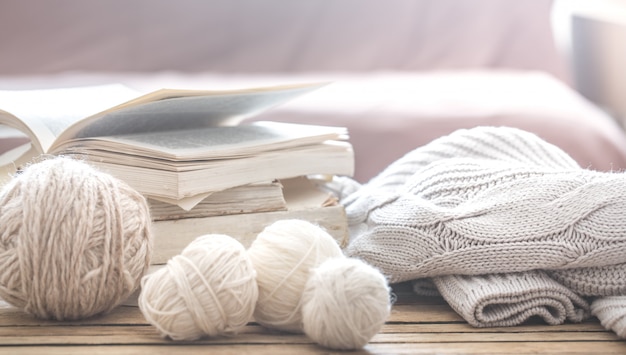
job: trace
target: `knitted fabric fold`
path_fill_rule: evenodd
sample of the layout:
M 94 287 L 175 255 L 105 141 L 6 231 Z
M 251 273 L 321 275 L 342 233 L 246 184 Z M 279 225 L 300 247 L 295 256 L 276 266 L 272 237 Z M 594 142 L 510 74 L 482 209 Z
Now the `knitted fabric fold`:
M 534 316 L 540 317 L 548 324 L 554 325 L 561 324 L 566 320 L 579 322 L 589 317 L 589 305 L 585 300 L 567 288 L 556 282 L 540 271 L 531 271 L 523 273 L 499 274 L 479 276 L 473 276 L 451 275 L 432 278 L 438 290 L 451 307 L 470 324 L 476 327 L 488 327 L 511 326 L 520 324 Z
M 578 163 L 557 147 L 547 143 L 534 134 L 517 129 L 505 127 L 478 127 L 473 129 L 461 129 L 433 141 L 408 153 L 393 163 L 366 184 L 357 188 L 347 179 L 343 179 L 338 183 L 345 188 L 339 188 L 335 185 L 336 190 L 355 192 L 348 195 L 342 195 L 341 201 L 346 207 L 348 216 L 351 226 L 365 223 L 369 212 L 380 204 L 396 195 L 409 179 L 421 174 L 421 170 L 433 163 L 447 160 L 468 158 L 473 160 L 511 162 L 522 165 L 539 167 L 569 169 L 579 169 Z
M 512 166 L 507 173 L 499 174 L 500 167 L 487 167 L 483 164 L 479 171 L 492 178 L 484 179 L 475 175 L 459 184 L 466 182 L 487 187 L 484 191 L 476 192 L 481 186 L 462 186 L 469 196 L 444 190 L 435 198 L 427 191 L 411 186 L 369 213 L 366 231 L 352 240 L 346 251 L 350 256 L 362 258 L 376 265 L 395 282 L 442 275 L 458 274 L 473 275 L 541 269 L 554 270 L 618 265 L 626 261 L 626 224 L 623 216 L 626 212 L 626 177 L 620 174 L 603 175 L 589 171 L 574 171 L 565 173 L 541 172 L 529 169 L 519 173 Z M 450 161 L 450 165 L 465 168 L 464 174 L 470 175 L 470 166 Z M 446 178 L 445 171 L 439 170 L 432 175 Z M 609 283 L 622 283 L 619 278 Z
M 348 255 L 361 258 L 378 267 L 394 282 L 444 275 L 475 275 L 543 269 L 548 270 L 565 270 L 592 267 L 614 267 L 626 262 L 626 220 L 622 217 L 626 212 L 626 175 L 581 169 L 562 151 L 531 134 L 515 129 L 476 128 L 455 134 L 418 149 L 393 164 L 370 182 L 343 200 L 351 227 L 358 226 L 346 251 Z M 598 295 L 613 294 L 601 288 Z M 623 280 L 615 279 L 609 284 L 620 284 Z
M 393 282 L 430 278 L 455 310 L 475 326 L 516 325 L 535 314 L 552 325 L 565 320 L 580 321 L 588 312 L 588 306 L 580 296 L 626 296 L 626 174 L 583 170 L 563 151 L 530 133 L 507 127 L 479 127 L 455 132 L 408 153 L 366 184 L 359 186 L 352 184 L 342 191 L 353 191 L 340 199 L 347 212 L 351 236 L 346 254 L 363 260 L 378 268 Z M 415 290 L 428 291 L 428 283 L 415 282 Z
M 596 296 L 600 295 L 609 296 L 626 295 L 626 264 L 618 264 L 609 266 L 584 268 L 564 270 L 551 270 L 547 271 L 548 275 L 558 282 L 584 296 Z
M 609 297 L 605 297 L 594 300 L 591 305 L 591 313 L 598 318 L 604 327 L 613 331 L 621 338 L 626 338 L 626 296 L 613 296 Z

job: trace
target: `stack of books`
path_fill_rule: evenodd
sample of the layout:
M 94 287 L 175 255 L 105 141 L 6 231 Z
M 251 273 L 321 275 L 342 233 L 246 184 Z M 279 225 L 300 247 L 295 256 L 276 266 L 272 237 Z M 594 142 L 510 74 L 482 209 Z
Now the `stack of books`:
M 310 180 L 310 176 L 352 175 L 354 170 L 354 156 L 346 128 L 273 122 L 241 123 L 245 119 L 318 88 L 324 84 L 299 85 L 220 91 L 163 89 L 143 95 L 122 85 L 113 85 L 26 91 L 0 91 L 0 124 L 15 128 L 30 138 L 30 142 L 0 156 L 4 179 L 8 178 L 12 170 L 40 155 L 58 155 L 73 156 L 86 161 L 126 182 L 144 195 L 150 204 L 155 234 L 154 264 L 162 264 L 178 253 L 198 235 L 213 233 L 223 233 L 238 238 L 246 247 L 265 226 L 279 219 L 294 218 L 305 219 L 325 227 L 343 246 L 347 239 L 347 223 L 343 209 Z

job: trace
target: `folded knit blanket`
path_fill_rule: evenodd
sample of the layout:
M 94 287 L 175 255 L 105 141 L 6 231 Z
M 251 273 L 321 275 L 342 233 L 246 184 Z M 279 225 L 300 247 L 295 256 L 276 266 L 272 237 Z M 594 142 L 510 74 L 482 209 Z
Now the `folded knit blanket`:
M 474 129 L 457 131 L 405 155 L 363 186 L 348 179 L 337 180 L 336 186 L 349 219 L 351 239 L 345 253 L 376 266 L 393 282 L 428 279 L 455 310 L 474 326 L 509 326 L 519 324 L 533 316 L 540 316 L 549 324 L 584 320 L 592 311 L 604 325 L 623 337 L 626 332 L 626 174 L 599 172 L 581 168 L 564 152 L 534 135 L 517 129 L 501 127 L 480 127 Z

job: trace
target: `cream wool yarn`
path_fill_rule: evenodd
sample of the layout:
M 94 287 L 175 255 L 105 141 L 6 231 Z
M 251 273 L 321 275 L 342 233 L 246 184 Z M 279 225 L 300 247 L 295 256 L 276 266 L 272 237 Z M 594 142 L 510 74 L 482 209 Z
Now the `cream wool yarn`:
M 165 267 L 142 278 L 142 289 L 138 302 L 139 307 L 147 320 L 158 329 L 161 334 L 174 340 L 193 340 L 204 336 L 233 335 L 251 320 L 258 295 L 255 271 L 243 245 L 230 236 L 218 234 L 199 236 L 183 250 L 181 254 L 170 259 Z
M 319 344 L 332 349 L 351 350 L 359 349 L 366 345 L 374 335 L 378 333 L 388 318 L 391 310 L 389 287 L 385 278 L 378 270 L 360 260 L 351 258 L 334 258 L 326 261 L 312 271 L 303 293 L 302 309 L 303 329 L 308 336 Z
M 333 258 L 344 257 L 342 251 L 335 240 L 321 228 L 309 222 L 301 220 L 280 220 L 266 227 L 257 237 L 247 251 L 257 272 L 257 281 L 259 289 L 259 296 L 254 315 L 255 321 L 264 326 L 281 330 L 300 333 L 302 329 L 302 293 L 309 278 L 311 270 L 327 260 Z
M 120 304 L 135 290 L 148 267 L 151 254 L 150 212 L 144 198 L 126 184 L 79 161 L 58 157 L 31 165 L 5 185 L 0 193 L 0 297 L 9 303 L 40 318 L 62 320 L 74 320 L 106 312 Z

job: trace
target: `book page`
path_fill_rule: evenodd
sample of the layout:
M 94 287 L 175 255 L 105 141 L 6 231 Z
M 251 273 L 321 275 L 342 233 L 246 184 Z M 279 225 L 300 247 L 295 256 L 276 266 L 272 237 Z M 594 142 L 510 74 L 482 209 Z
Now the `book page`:
M 69 152 L 103 156 L 101 152 L 93 151 L 107 151 L 132 155 L 176 161 L 204 160 L 233 158 L 252 155 L 271 150 L 292 148 L 298 146 L 318 143 L 329 140 L 342 140 L 347 139 L 347 129 L 342 127 L 323 126 L 273 122 L 255 122 L 250 124 L 231 127 L 212 127 L 197 129 L 190 129 L 108 137 L 98 137 L 75 141 L 59 147 L 63 149 L 56 152 L 60 154 Z
M 143 96 L 75 123 L 64 131 L 55 144 L 52 150 L 66 141 L 79 138 L 136 134 L 140 133 L 163 132 L 178 130 L 188 130 L 206 127 L 225 126 L 233 126 L 239 124 L 244 119 L 258 114 L 272 107 L 318 88 L 326 84 L 312 84 L 296 85 L 251 89 L 223 91 L 180 90 L 164 89 Z
M 281 184 L 277 182 L 273 182 L 243 185 L 220 191 L 208 195 L 191 208 L 184 208 L 178 204 L 174 204 L 151 198 L 148 199 L 151 211 L 151 216 L 153 220 L 160 220 L 205 217 L 219 215 L 266 212 L 287 209 L 286 202 L 283 196 L 283 189 Z
M 185 162 L 167 161 L 136 156 L 126 156 L 109 152 L 105 155 L 95 154 L 84 155 L 78 154 L 79 158 L 86 159 L 95 166 L 121 179 L 147 197 L 163 197 L 173 199 L 179 199 L 247 184 L 311 174 L 331 174 L 352 176 L 354 172 L 354 153 L 349 143 L 340 141 L 326 141 L 322 143 L 301 146 L 284 150 L 270 151 L 264 153 L 236 159 L 223 159 Z
M 18 90 L 12 91 L 0 90 L 0 107 L 4 112 L 0 116 L 0 122 L 17 129 L 29 136 L 33 145 L 39 152 L 44 153 L 48 152 L 56 138 L 66 129 L 78 121 L 84 118 L 106 109 L 137 97 L 138 92 L 124 86 L 115 84 L 111 85 L 54 89 L 28 90 Z
M 310 208 L 316 208 L 334 205 L 338 204 L 335 197 L 318 187 L 305 176 L 301 176 L 293 178 L 280 180 L 284 187 L 284 197 L 290 209 L 294 210 Z
M 30 162 L 32 158 L 38 155 L 31 143 L 26 143 L 26 144 L 16 147 L 0 155 L 0 186 L 5 184 L 10 181 L 20 167 Z

